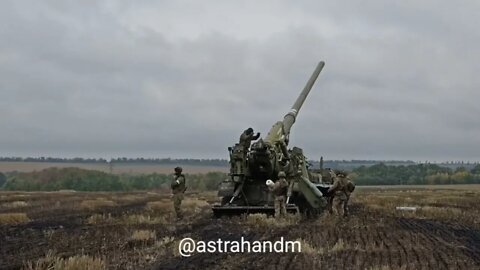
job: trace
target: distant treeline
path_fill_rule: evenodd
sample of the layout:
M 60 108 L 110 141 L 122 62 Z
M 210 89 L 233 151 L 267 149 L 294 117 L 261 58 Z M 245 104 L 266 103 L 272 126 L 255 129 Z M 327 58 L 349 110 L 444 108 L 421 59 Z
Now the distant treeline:
M 224 159 L 181 159 L 161 158 L 163 159 L 157 158 L 128 158 L 122 157 L 124 158 L 114 158 L 109 162 L 117 164 L 126 163 L 132 164 L 130 163 L 149 164 L 160 164 L 175 165 L 180 164 L 184 165 L 205 166 L 228 166 L 229 162 Z
M 52 191 L 65 190 L 88 191 L 124 191 L 169 189 L 173 175 L 161 174 L 156 173 L 140 175 L 116 175 L 93 170 L 88 170 L 77 168 L 49 168 L 41 171 L 25 173 L 10 173 L 6 182 L 3 183 L 3 190 L 40 191 Z M 212 172 L 204 174 L 186 174 L 188 189 L 193 190 L 215 190 L 220 182 L 226 178 L 226 174 L 219 172 Z
M 422 164 L 403 166 L 390 166 L 383 163 L 371 166 L 362 166 L 357 168 L 352 171 L 351 176 L 357 185 L 398 185 L 449 184 L 471 184 L 476 183 L 480 184 L 480 165 L 478 164 L 469 170 L 464 167 L 458 167 L 455 169 L 439 166 L 435 164 Z
M 97 158 L 78 158 L 80 157 L 72 158 L 66 158 L 44 157 L 25 157 L 27 158 L 19 157 L 0 157 L 0 162 L 47 162 L 68 163 L 107 163 L 109 162 L 105 159 L 101 158 L 95 159 Z
M 421 163 L 408 160 L 404 161 L 400 160 L 325 160 L 323 166 L 325 168 L 340 169 L 347 170 L 351 171 L 362 166 L 368 167 L 374 165 L 383 164 L 389 166 L 403 166 L 418 165 L 422 164 L 427 165 L 437 165 L 442 167 L 446 167 L 451 169 L 455 169 L 459 167 L 463 167 L 469 169 L 471 169 L 480 163 L 476 162 L 450 161 L 439 163 L 432 162 L 426 161 Z M 319 161 L 315 160 L 316 161 L 309 161 L 313 168 L 319 168 L 320 166 Z
M 24 158 L 20 157 L 0 157 L 0 162 L 43 162 L 66 163 L 75 163 L 124 164 L 154 164 L 177 165 L 212 166 L 229 166 L 229 161 L 225 159 L 186 159 L 158 158 L 131 158 L 123 157 L 113 158 L 109 160 L 102 158 L 83 158 L 79 157 L 71 158 L 41 157 L 28 157 Z M 325 160 L 322 167 L 327 168 L 353 170 L 362 166 L 371 166 L 383 163 L 388 166 L 401 166 L 418 165 L 420 163 L 409 160 L 404 161 L 400 160 Z M 452 169 L 463 167 L 470 169 L 479 164 L 478 162 L 451 161 L 440 163 L 433 163 L 426 161 L 421 164 L 433 164 Z M 320 168 L 319 160 L 310 160 L 309 162 L 313 168 Z
M 405 165 L 403 166 L 409 165 L 413 165 L 417 164 L 413 161 L 388 161 L 370 160 L 325 160 L 323 164 L 323 168 L 341 169 L 346 170 L 352 170 L 359 167 L 364 166 L 371 166 L 382 163 L 387 165 L 398 166 Z M 320 161 L 308 161 L 315 168 L 320 168 Z
M 0 172 L 0 190 L 5 183 L 6 183 L 7 179 L 7 177 L 4 173 Z
M 20 157 L 0 157 L 0 162 L 44 162 L 67 163 L 94 163 L 105 164 L 109 163 L 116 164 L 163 164 L 172 165 L 181 164 L 185 165 L 208 166 L 228 166 L 228 161 L 224 159 L 182 159 L 160 158 L 128 158 L 124 157 L 114 158 L 107 160 L 103 158 L 82 158 L 78 157 L 74 158 L 66 158 L 44 157 L 28 157 L 24 158 Z
M 130 175 L 126 174 L 116 175 L 98 171 L 75 168 L 49 168 L 41 171 L 25 173 L 12 172 L 6 174 L 0 173 L 0 188 L 7 190 L 40 191 L 51 191 L 67 189 L 82 191 L 126 191 L 159 189 L 168 190 L 173 176 L 166 174 L 156 174 Z M 350 176 L 357 185 L 396 185 L 439 184 L 467 184 L 480 183 L 480 164 L 469 170 L 464 167 L 453 169 L 432 164 L 420 164 L 404 166 L 391 166 L 383 164 L 359 167 L 350 172 Z M 201 191 L 208 190 L 215 190 L 220 182 L 228 177 L 226 173 L 218 172 L 212 172 L 204 174 L 186 174 L 188 189 Z

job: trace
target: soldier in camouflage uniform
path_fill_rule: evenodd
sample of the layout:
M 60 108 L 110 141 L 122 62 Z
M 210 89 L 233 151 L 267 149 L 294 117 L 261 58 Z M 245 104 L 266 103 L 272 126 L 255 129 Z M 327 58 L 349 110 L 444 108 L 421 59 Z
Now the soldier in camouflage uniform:
M 327 192 L 333 196 L 332 206 L 334 214 L 338 216 L 346 216 L 345 209 L 349 199 L 350 193 L 348 189 L 348 181 L 346 177 L 346 172 L 339 171 L 334 179 L 333 185 Z
M 171 183 L 172 195 L 173 193 L 172 198 L 173 204 L 177 219 L 179 220 L 183 218 L 183 215 L 180 207 L 182 201 L 184 197 L 184 193 L 186 189 L 185 181 L 185 177 L 182 173 L 182 169 L 181 167 L 177 167 L 173 170 L 175 171 L 174 177 Z
M 347 199 L 344 205 L 344 216 L 348 216 L 349 214 L 349 210 L 348 206 L 351 194 L 355 189 L 355 185 L 347 176 L 347 183 L 346 190 Z
M 285 172 L 281 171 L 278 174 L 278 181 L 275 182 L 273 186 L 271 186 L 271 190 L 275 197 L 274 201 L 275 213 L 275 217 L 278 218 L 282 217 L 286 217 L 286 199 L 288 188 L 288 183 L 286 180 L 286 176 Z
M 328 197 L 328 203 L 327 207 L 330 214 L 333 214 L 333 210 L 332 206 L 333 204 L 333 200 L 334 196 L 332 195 Z M 336 173 L 331 169 L 329 169 L 330 183 L 331 184 L 333 184 L 334 180 L 336 177 Z
M 246 149 L 250 148 L 250 145 L 252 140 L 256 140 L 260 137 L 260 133 L 257 133 L 255 136 L 252 128 L 248 128 L 242 133 L 239 140 L 239 144 L 242 145 L 243 145 L 244 149 Z

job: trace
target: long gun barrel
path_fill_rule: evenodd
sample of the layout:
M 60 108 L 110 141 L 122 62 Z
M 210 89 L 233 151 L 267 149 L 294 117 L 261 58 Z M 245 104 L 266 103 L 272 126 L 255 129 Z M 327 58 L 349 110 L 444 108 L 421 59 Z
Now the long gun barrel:
M 319 62 L 319 63 L 302 91 L 292 107 L 289 113 L 286 114 L 283 120 L 283 125 L 284 133 L 288 139 L 290 132 L 290 130 L 294 123 L 297 115 L 304 102 L 325 64 L 323 61 Z

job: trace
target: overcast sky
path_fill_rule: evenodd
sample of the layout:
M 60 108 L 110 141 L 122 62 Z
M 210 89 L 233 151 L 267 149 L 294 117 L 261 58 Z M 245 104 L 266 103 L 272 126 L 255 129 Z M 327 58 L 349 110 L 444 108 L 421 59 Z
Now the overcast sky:
M 283 119 L 319 61 L 324 60 L 326 65 L 300 113 L 291 135 L 291 145 L 303 147 L 308 158 L 317 159 L 322 155 L 327 159 L 408 159 L 421 161 L 480 160 L 480 32 L 478 28 L 480 2 L 475 0 L 455 1 L 312 1 L 34 1 L 9 0 L 0 2 L 0 156 L 118 157 L 228 158 L 227 147 L 237 142 L 240 133 L 249 126 L 265 135 L 274 122 Z

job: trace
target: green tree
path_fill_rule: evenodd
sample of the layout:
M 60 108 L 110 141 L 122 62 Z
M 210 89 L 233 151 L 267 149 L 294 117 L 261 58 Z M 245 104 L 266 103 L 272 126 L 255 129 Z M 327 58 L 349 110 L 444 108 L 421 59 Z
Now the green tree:
M 473 169 L 472 167 L 471 173 L 474 174 L 480 174 L 480 164 L 476 165 Z
M 5 174 L 1 172 L 0 173 L 0 187 L 1 189 L 6 182 L 7 182 L 7 178 Z

